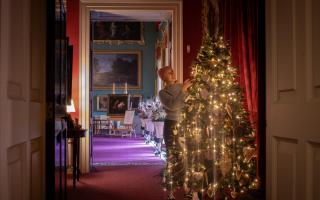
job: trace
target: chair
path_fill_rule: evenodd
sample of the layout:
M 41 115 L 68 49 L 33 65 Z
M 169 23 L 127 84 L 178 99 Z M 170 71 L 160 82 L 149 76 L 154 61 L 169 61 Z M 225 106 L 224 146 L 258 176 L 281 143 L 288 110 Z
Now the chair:
M 123 121 L 123 127 L 119 129 L 121 132 L 121 136 L 124 137 L 124 136 L 128 136 L 132 137 L 132 134 L 134 134 L 136 138 L 136 133 L 134 128 L 133 127 L 133 120 L 135 111 L 133 110 L 127 110 L 125 113 L 125 115 Z

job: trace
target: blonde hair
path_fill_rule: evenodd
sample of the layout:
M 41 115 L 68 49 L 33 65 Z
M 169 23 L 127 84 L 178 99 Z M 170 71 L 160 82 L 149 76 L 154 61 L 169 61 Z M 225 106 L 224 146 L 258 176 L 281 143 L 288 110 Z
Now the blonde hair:
M 165 72 L 166 71 L 170 69 L 172 69 L 172 67 L 170 66 L 167 66 L 163 67 L 159 69 L 158 70 L 157 72 L 160 78 L 163 80 L 163 76 Z

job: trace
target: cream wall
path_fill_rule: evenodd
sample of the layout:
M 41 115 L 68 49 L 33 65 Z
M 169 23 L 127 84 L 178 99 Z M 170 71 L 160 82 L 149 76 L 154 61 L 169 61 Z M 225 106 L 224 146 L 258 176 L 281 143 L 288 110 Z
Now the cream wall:
M 45 51 L 45 30 L 46 12 L 45 1 L 39 0 L 1 0 L 0 13 L 0 59 L 0 168 L 0 200 L 7 200 L 44 199 L 44 150 L 43 150 L 45 115 L 44 107 L 45 103 Z

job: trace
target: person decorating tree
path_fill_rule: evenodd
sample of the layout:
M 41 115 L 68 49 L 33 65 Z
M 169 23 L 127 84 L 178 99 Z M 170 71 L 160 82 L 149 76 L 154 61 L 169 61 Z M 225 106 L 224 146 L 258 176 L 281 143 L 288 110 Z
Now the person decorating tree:
M 165 85 L 163 89 L 159 91 L 159 98 L 161 102 L 166 113 L 166 116 L 164 124 L 164 135 L 163 135 L 166 147 L 167 161 L 166 172 L 174 170 L 177 177 L 183 175 L 178 172 L 179 171 L 183 172 L 183 165 L 181 161 L 181 157 L 179 155 L 181 148 L 179 144 L 178 137 L 174 133 L 174 129 L 179 119 L 180 114 L 181 110 L 184 106 L 184 101 L 188 89 L 191 85 L 191 80 L 186 80 L 183 84 L 177 82 L 175 74 L 173 70 L 170 66 L 166 66 L 159 69 L 158 72 L 159 77 L 164 81 Z M 173 193 L 173 188 L 176 188 L 176 184 L 182 186 L 183 183 L 174 183 L 174 178 L 169 174 L 164 174 L 164 181 L 165 189 L 169 190 L 169 194 L 168 199 L 175 199 Z

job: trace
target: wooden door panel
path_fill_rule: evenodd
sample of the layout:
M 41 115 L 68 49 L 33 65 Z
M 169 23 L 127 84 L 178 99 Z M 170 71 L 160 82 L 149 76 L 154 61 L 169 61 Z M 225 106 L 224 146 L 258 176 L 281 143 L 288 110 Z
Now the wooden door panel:
M 316 35 L 320 33 L 320 3 L 315 0 L 286 0 L 284 1 L 266 0 L 266 19 L 267 85 L 267 171 L 267 199 L 278 200 L 304 199 L 309 200 L 319 199 L 319 172 L 315 169 L 319 169 L 320 120 L 319 78 L 320 80 L 320 41 Z

